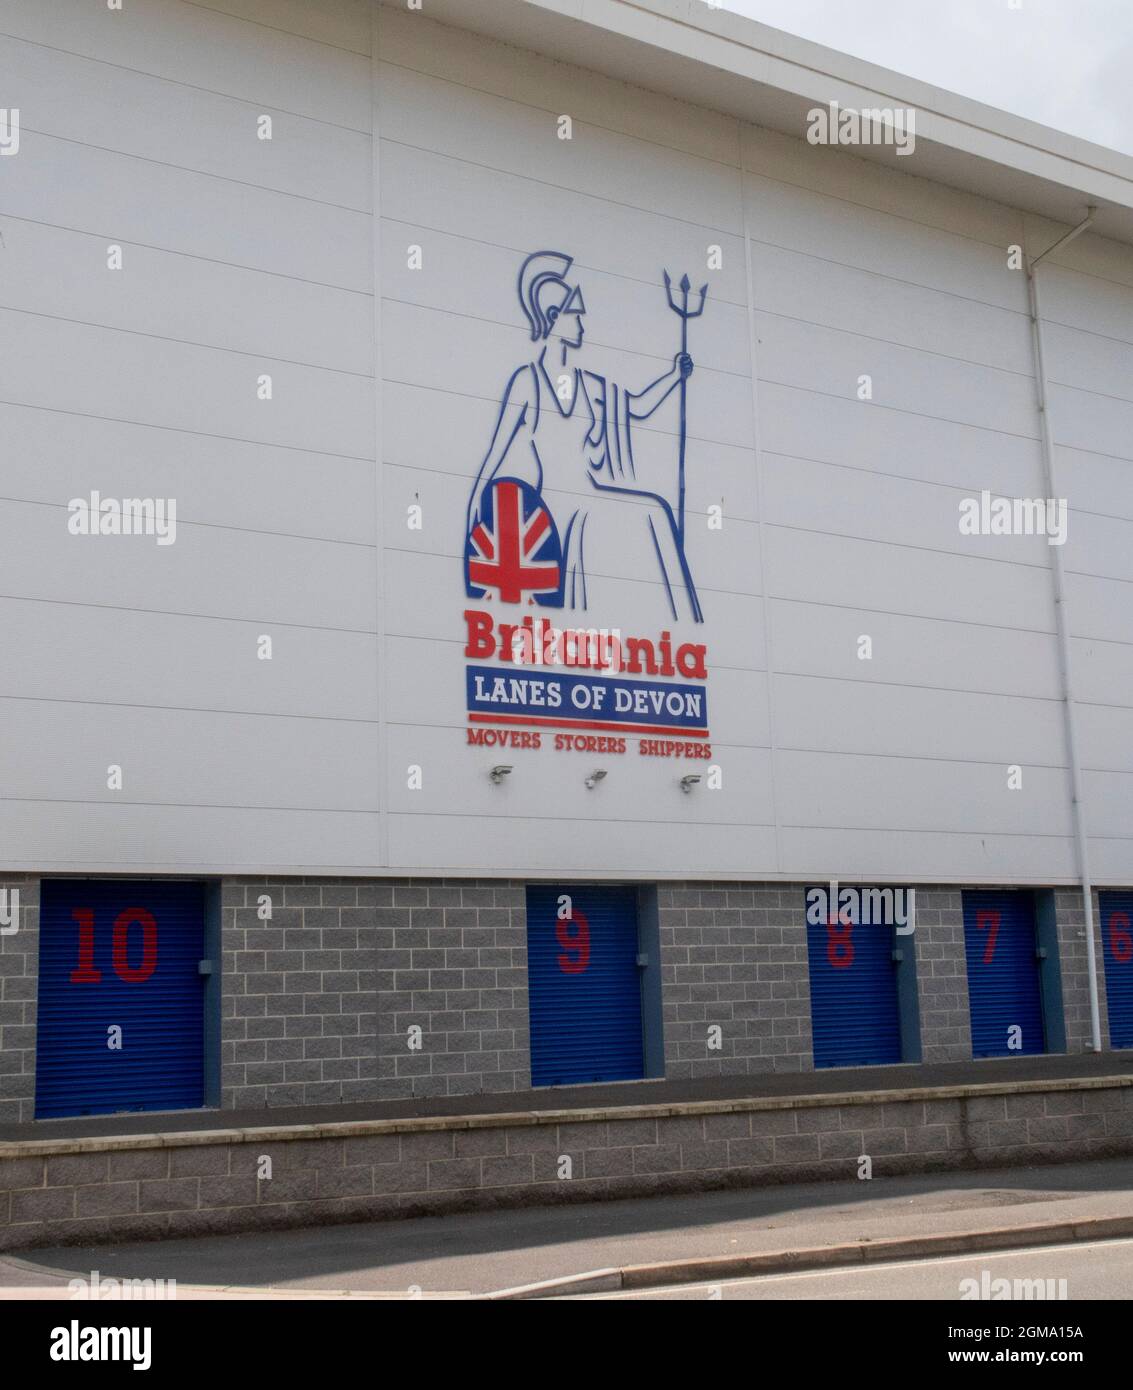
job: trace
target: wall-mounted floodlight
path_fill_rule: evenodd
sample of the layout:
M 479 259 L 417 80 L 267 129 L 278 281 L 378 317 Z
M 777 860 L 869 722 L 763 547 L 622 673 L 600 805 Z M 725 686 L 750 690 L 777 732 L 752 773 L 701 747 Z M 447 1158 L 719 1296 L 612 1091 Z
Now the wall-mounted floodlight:
M 681 789 L 685 794 L 690 793 L 693 787 L 702 780 L 700 774 L 687 774 L 680 779 L 680 785 Z
M 491 780 L 493 784 L 500 784 L 507 775 L 511 774 L 514 768 L 510 765 L 494 765 L 489 774 Z
M 589 789 L 593 789 L 597 783 L 607 776 L 607 770 L 603 769 L 595 769 L 585 780 L 585 786 Z

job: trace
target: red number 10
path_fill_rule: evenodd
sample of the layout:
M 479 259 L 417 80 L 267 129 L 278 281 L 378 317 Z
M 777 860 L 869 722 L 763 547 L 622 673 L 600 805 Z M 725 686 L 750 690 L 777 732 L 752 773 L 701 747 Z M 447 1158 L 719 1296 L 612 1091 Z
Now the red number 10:
M 112 948 L 112 962 L 116 974 L 125 982 L 143 982 L 152 976 L 157 966 L 157 923 L 152 914 L 144 908 L 130 908 L 121 912 L 114 921 Z M 87 907 L 72 910 L 72 918 L 79 926 L 78 966 L 70 974 L 71 983 L 96 983 L 102 980 L 102 973 L 94 967 L 94 911 Z M 143 950 L 141 965 L 131 968 L 127 954 L 128 934 L 130 926 L 137 923 L 143 927 Z

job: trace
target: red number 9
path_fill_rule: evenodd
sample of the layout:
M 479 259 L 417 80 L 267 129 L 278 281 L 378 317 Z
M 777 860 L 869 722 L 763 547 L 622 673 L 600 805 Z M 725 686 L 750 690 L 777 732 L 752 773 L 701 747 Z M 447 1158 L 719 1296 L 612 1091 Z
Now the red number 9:
M 556 927 L 556 937 L 565 954 L 558 955 L 558 964 L 563 973 L 573 974 L 584 972 L 588 967 L 590 952 L 589 926 L 586 917 L 575 908 L 572 920 L 559 920 Z

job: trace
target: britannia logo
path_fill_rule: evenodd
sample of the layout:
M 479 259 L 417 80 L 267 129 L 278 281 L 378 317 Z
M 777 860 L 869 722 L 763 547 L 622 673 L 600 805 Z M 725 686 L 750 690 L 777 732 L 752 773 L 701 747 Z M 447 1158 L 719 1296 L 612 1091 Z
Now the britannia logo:
M 573 257 L 548 250 L 528 256 L 519 272 L 517 292 L 533 346 L 531 358 L 515 369 L 506 386 L 490 444 L 473 485 L 466 518 L 465 565 L 466 592 L 470 598 L 584 610 L 593 602 L 591 591 L 601 575 L 607 578 L 614 558 L 636 578 L 657 578 L 663 616 L 704 621 L 685 551 L 685 469 L 688 383 L 695 366 L 688 352 L 688 322 L 703 313 L 707 286 L 694 293 L 686 275 L 676 288 L 664 274 L 668 305 L 680 320 L 680 343 L 671 369 L 636 391 L 610 379 L 603 370 L 571 363 L 584 347 L 586 306 L 581 287 L 571 275 Z M 677 459 L 675 495 L 668 495 L 638 478 L 634 426 L 654 415 L 675 391 L 677 395 Z
M 576 365 L 584 346 L 586 305 L 569 255 L 544 250 L 527 257 L 518 273 L 517 294 L 533 348 L 506 383 L 491 439 L 469 495 L 463 548 L 465 591 L 470 600 L 520 606 L 512 621 L 474 606 L 465 610 L 466 694 L 470 745 L 539 748 L 543 729 L 589 730 L 595 733 L 554 735 L 554 747 L 625 753 L 628 734 L 673 735 L 639 742 L 641 756 L 708 757 L 707 647 L 671 632 L 669 624 L 704 621 L 685 550 L 685 476 L 688 388 L 695 365 L 688 351 L 688 323 L 703 314 L 707 288 L 694 292 L 687 275 L 675 287 L 667 273 L 663 277 L 668 306 L 680 320 L 679 345 L 669 370 L 635 391 L 610 378 L 599 365 Z M 649 636 L 617 635 L 613 646 L 585 624 L 560 627 L 523 609 L 613 610 L 644 592 L 655 597 L 657 626 Z M 641 449 L 638 427 L 671 400 L 667 428 L 653 427 L 651 441 L 663 449 L 675 438 L 677 459 L 661 463 Z M 666 486 L 649 477 L 660 465 Z

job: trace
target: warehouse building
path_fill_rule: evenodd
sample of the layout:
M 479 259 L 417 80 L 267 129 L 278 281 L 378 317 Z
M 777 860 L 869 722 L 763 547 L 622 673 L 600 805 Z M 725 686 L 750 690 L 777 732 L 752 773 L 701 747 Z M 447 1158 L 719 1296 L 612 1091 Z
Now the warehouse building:
M 0 582 L 0 1122 L 128 1111 L 287 1107 L 1133 1047 L 1133 160 L 758 25 L 697 0 L 124 0 L 0 0 L 0 311 L 4 326 Z

